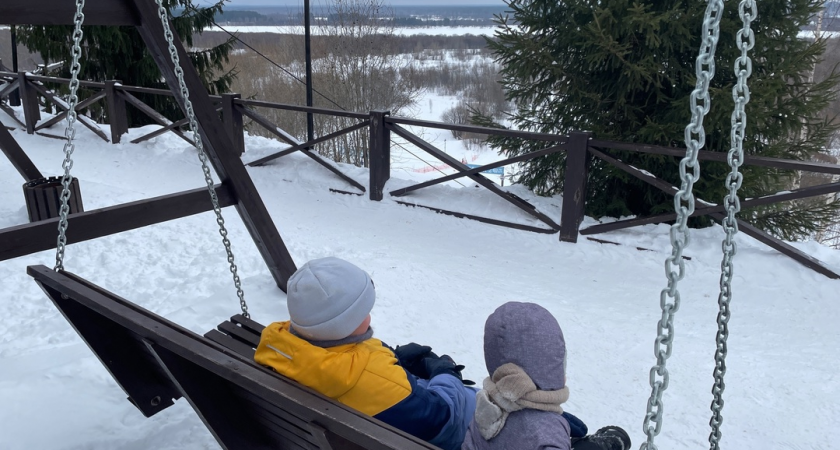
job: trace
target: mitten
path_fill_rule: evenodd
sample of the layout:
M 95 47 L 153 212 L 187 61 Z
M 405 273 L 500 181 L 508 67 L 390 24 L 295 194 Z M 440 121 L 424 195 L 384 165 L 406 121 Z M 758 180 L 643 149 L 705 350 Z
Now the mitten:
M 461 373 L 464 368 L 464 365 L 457 365 L 451 357 L 447 355 L 443 355 L 438 358 L 427 357 L 423 361 L 425 368 L 429 375 L 429 379 L 433 378 L 438 375 L 447 374 L 454 376 L 460 380 L 461 380 L 464 385 L 475 385 L 475 382 L 470 380 L 464 380 Z
M 416 343 L 410 343 L 402 346 L 398 346 L 394 351 L 400 365 L 413 375 L 420 378 L 428 379 L 429 375 L 424 364 L 424 359 L 431 357 L 438 358 L 431 350 L 430 346 L 423 346 Z

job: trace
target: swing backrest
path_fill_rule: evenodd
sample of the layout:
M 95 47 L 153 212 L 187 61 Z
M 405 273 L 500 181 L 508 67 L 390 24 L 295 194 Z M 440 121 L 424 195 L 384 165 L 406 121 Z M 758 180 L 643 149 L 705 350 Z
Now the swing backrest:
M 257 364 L 252 361 L 254 340 L 263 326 L 238 316 L 203 337 L 72 274 L 41 266 L 28 266 L 28 272 L 39 284 L 127 394 L 130 401 L 147 417 L 156 414 L 182 397 L 188 401 L 222 447 L 226 449 L 255 449 L 430 450 L 438 448 L 339 403 Z

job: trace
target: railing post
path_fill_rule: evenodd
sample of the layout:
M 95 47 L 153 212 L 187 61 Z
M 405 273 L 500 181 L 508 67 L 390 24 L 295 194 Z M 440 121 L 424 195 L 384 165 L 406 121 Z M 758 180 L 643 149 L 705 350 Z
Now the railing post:
M 106 100 L 111 133 L 111 141 L 114 145 L 120 143 L 121 135 L 127 133 L 128 129 L 128 123 L 125 99 L 119 94 L 115 85 L 121 81 L 115 80 L 109 80 L 105 82 Z
M 243 115 L 241 111 L 237 107 L 233 101 L 242 97 L 237 93 L 226 93 L 222 95 L 222 115 L 225 128 L 233 144 L 233 149 L 239 157 L 245 152 L 244 138 Z
M 569 147 L 566 153 L 566 161 L 562 211 L 560 229 L 560 241 L 576 243 L 578 238 L 578 230 L 584 216 L 588 173 L 591 157 L 588 151 L 588 143 L 591 133 L 574 131 L 569 134 Z
M 19 80 L 18 90 L 20 94 L 23 106 L 25 120 L 24 120 L 28 134 L 33 134 L 37 125 L 41 118 L 37 96 L 37 92 L 28 85 L 28 83 L 25 72 L 18 72 L 18 82 Z
M 370 111 L 369 150 L 369 158 L 370 184 L 369 188 L 371 200 L 380 201 L 383 199 L 383 192 L 385 184 L 390 177 L 390 131 L 386 126 L 385 121 L 385 117 L 390 115 L 390 111 L 380 111 Z

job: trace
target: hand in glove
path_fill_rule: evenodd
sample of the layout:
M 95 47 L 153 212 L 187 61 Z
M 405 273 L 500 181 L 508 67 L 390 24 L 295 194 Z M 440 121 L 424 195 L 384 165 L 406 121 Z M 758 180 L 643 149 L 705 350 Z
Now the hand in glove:
M 454 376 L 463 382 L 463 384 L 468 386 L 475 385 L 475 382 L 470 380 L 464 380 L 461 373 L 464 368 L 464 365 L 457 365 L 451 357 L 447 355 L 443 355 L 437 358 L 427 357 L 423 361 L 425 368 L 429 375 L 428 379 L 431 379 L 438 375 L 447 374 Z
M 429 358 L 438 358 L 431 350 L 431 346 L 423 346 L 416 343 L 410 343 L 402 346 L 397 346 L 394 352 L 401 366 L 414 376 L 424 379 L 430 379 L 429 374 L 424 363 L 424 359 Z

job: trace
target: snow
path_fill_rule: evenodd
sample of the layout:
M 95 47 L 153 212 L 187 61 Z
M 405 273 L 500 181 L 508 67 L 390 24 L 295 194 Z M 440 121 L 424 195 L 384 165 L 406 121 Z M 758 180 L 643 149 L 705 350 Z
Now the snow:
M 448 35 L 452 36 L 471 35 L 480 35 L 493 36 L 496 26 L 464 26 L 458 27 L 436 26 L 429 26 L 427 27 L 394 27 L 394 34 L 403 36 L 424 35 Z M 222 28 L 227 31 L 233 33 L 266 33 L 289 34 L 304 34 L 304 28 L 300 26 L 259 26 L 237 25 L 226 25 L 222 27 L 210 27 L 205 31 L 223 31 Z M 319 26 L 313 26 L 310 32 L 314 35 L 320 34 Z
M 660 317 L 659 292 L 666 284 L 662 265 L 670 250 L 667 225 L 651 225 L 597 236 L 623 245 L 598 244 L 582 237 L 577 244 L 559 242 L 557 236 L 508 229 L 398 205 L 390 198 L 374 203 L 366 197 L 331 193 L 328 188 L 350 190 L 345 183 L 305 156 L 294 153 L 268 165 L 248 170 L 296 263 L 314 258 L 335 254 L 366 269 L 376 281 L 378 298 L 372 315 L 376 336 L 393 345 L 417 340 L 466 364 L 465 377 L 480 381 L 485 375 L 482 350 L 483 321 L 496 307 L 508 300 L 532 301 L 544 305 L 558 318 L 569 345 L 568 381 L 572 395 L 566 407 L 594 428 L 614 423 L 628 430 L 636 448 L 643 441 L 642 424 L 650 391 L 648 381 L 656 324 Z M 834 448 L 839 439 L 840 395 L 836 349 L 840 348 L 840 281 L 827 279 L 744 235 L 739 235 L 726 377 L 723 446 L 742 450 Z M 54 264 L 53 250 L 0 262 L 0 449 L 215 449 L 219 447 L 184 399 L 150 419 L 143 417 L 25 271 L 27 264 Z M 204 333 L 239 310 L 213 214 L 207 213 L 68 246 L 66 268 L 196 332 Z M 680 284 L 682 303 L 677 315 L 674 354 L 669 360 L 670 384 L 664 396 L 665 424 L 656 444 L 667 449 L 699 448 L 707 441 L 722 230 L 716 227 L 694 231 L 686 255 L 687 276 Z M 132 129 L 121 145 L 106 144 L 84 128 L 79 129 L 73 170 L 80 180 L 84 203 L 87 210 L 204 186 L 195 151 L 170 133 L 138 145 L 126 142 L 157 127 Z M 262 323 L 288 319 L 284 294 L 278 290 L 234 209 L 224 211 L 251 314 Z M 429 187 L 401 199 L 527 224 L 533 219 L 500 198 L 467 184 Z M 0 158 L 0 228 L 27 223 L 20 177 L 5 158 Z M 15 131 L 11 132 L 46 176 L 60 173 L 62 142 Z M 426 165 L 403 159 L 386 191 L 435 175 L 413 171 Z M 840 253 L 812 242 L 791 244 L 840 271 Z M 271 139 L 246 137 L 246 159 L 261 157 L 286 147 Z M 562 198 L 536 198 L 520 186 L 511 189 L 558 221 Z M 367 170 L 341 165 L 342 171 L 366 186 Z M 478 164 L 493 155 L 479 152 Z M 14 125 L 7 116 L 0 114 L 3 124 Z M 60 124 L 50 134 L 62 134 Z M 455 146 L 449 136 L 447 150 Z

